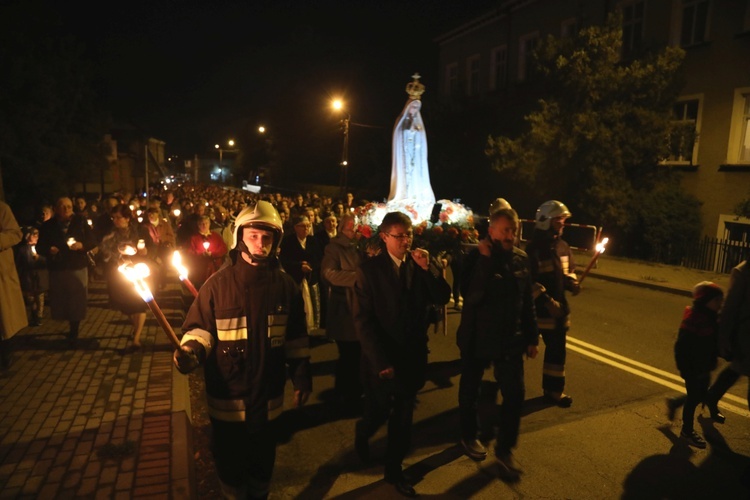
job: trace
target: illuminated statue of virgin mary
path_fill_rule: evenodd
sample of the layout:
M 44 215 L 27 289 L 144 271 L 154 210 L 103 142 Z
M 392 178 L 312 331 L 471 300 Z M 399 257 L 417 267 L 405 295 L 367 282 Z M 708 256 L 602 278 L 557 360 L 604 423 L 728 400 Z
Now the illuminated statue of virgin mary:
M 425 130 L 420 111 L 421 107 L 421 95 L 424 91 L 424 86 L 419 82 L 420 74 L 415 74 L 412 81 L 405 88 L 410 97 L 403 110 L 397 119 L 393 130 L 392 153 L 392 168 L 390 194 L 388 198 L 389 202 L 409 201 L 421 205 L 432 206 L 435 202 L 435 197 L 430 182 L 427 155 L 427 143 Z

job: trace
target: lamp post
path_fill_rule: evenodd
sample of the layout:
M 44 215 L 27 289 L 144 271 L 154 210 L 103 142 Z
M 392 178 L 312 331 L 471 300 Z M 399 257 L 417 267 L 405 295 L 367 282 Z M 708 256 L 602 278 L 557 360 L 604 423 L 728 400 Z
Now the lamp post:
M 349 113 L 344 110 L 344 103 L 339 99 L 337 99 L 332 102 L 333 109 L 343 113 L 345 117 L 340 120 L 340 125 L 343 135 L 342 153 L 340 165 L 341 165 L 341 176 L 340 178 L 341 194 L 342 198 L 347 190 L 347 176 L 349 140 L 349 132 L 351 116 Z
M 240 150 L 238 148 L 234 148 L 235 144 L 234 140 L 231 139 L 227 141 L 228 149 L 225 149 L 220 146 L 220 144 L 215 144 L 215 149 L 219 150 L 219 166 L 221 178 L 221 182 L 223 185 L 224 181 L 223 156 L 223 152 L 227 152 L 234 153 L 238 152 Z

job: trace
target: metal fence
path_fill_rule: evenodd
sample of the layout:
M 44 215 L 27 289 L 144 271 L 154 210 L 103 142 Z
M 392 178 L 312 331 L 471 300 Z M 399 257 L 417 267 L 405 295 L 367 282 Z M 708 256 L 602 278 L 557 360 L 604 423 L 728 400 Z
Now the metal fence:
M 707 236 L 688 249 L 682 260 L 682 266 L 689 268 L 710 271 L 720 273 L 729 273 L 731 269 L 742 261 L 750 257 L 750 242 L 721 239 Z

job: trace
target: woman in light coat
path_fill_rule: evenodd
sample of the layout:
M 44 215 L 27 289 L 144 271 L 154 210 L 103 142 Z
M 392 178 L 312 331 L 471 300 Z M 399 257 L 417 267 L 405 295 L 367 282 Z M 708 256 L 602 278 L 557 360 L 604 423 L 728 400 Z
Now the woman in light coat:
M 22 238 L 22 232 L 9 206 L 5 202 L 0 202 L 0 368 L 5 369 L 10 366 L 10 355 L 7 341 L 28 324 L 26 309 L 16 268 L 13 250 L 13 246 L 20 242 Z
M 362 387 L 359 374 L 361 349 L 356 333 L 352 315 L 356 274 L 360 261 L 360 254 L 356 244 L 353 215 L 345 214 L 340 219 L 337 235 L 326 245 L 321 266 L 321 274 L 330 286 L 327 306 L 326 333 L 327 337 L 336 341 L 339 353 L 335 371 L 335 391 L 340 409 L 346 413 L 357 413 L 361 408 Z

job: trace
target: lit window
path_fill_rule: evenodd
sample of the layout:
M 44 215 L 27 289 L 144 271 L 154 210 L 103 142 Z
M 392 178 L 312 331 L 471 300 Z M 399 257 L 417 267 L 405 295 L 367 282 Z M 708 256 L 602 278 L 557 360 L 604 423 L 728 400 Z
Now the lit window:
M 742 133 L 741 134 L 739 157 L 739 161 L 744 163 L 746 162 L 750 162 L 750 93 L 744 93 L 742 96 L 744 101 L 743 114 L 741 120 Z
M 700 101 L 697 99 L 691 99 L 678 102 L 673 106 L 673 117 L 669 137 L 669 156 L 666 160 L 667 163 L 694 164 L 694 158 L 698 133 L 698 122 Z
M 681 46 L 688 46 L 701 43 L 706 40 L 708 22 L 709 0 L 683 0 L 681 36 L 680 42 Z
M 467 72 L 466 76 L 467 84 L 467 95 L 471 96 L 475 96 L 479 95 L 480 62 L 480 58 L 479 55 L 474 55 L 467 60 Z
M 507 77 L 507 46 L 500 46 L 492 49 L 491 58 L 490 89 L 494 90 L 502 88 L 506 85 Z

